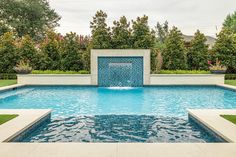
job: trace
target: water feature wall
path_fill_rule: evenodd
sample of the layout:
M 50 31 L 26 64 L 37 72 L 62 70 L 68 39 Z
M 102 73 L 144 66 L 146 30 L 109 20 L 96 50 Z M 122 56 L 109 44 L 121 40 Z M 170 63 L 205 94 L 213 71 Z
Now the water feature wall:
M 136 87 L 143 86 L 143 57 L 98 57 L 98 85 L 104 87 Z

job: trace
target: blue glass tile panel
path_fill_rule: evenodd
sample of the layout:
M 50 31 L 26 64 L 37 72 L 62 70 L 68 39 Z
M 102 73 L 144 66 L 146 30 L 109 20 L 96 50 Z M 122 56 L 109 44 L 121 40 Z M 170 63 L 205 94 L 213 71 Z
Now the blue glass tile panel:
M 104 87 L 138 87 L 143 86 L 143 57 L 98 57 L 98 85 Z

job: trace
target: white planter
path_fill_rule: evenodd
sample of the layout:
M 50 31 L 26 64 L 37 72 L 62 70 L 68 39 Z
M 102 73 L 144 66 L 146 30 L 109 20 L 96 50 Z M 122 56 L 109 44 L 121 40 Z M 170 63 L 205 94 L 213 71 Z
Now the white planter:
M 25 75 L 17 75 L 17 80 L 18 84 L 35 85 L 91 85 L 91 75 L 89 74 L 29 74 Z
M 209 85 L 224 84 L 224 75 L 208 74 L 152 74 L 150 77 L 150 85 Z

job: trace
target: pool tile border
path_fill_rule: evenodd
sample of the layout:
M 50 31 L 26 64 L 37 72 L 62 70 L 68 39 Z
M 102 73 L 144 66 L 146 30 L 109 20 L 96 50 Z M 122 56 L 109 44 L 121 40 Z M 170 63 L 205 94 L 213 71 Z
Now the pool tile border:
M 46 121 L 50 120 L 51 114 L 51 110 L 45 109 L 36 109 L 38 110 L 32 109 L 26 109 L 28 110 L 22 109 L 0 109 L 0 114 L 15 114 L 19 115 L 15 118 L 1 125 L 0 126 L 0 143 L 3 142 L 5 142 L 18 141 L 28 135 L 26 134 L 35 129 L 40 125 Z
M 188 110 L 189 116 L 194 119 L 196 123 L 200 124 L 203 128 L 206 127 L 205 129 L 208 130 L 208 129 L 212 131 L 215 134 L 219 136 L 226 141 L 232 143 L 236 143 L 236 125 L 227 120 L 220 116 L 221 115 L 236 115 L 236 110 L 226 109 L 197 109 L 193 110 Z

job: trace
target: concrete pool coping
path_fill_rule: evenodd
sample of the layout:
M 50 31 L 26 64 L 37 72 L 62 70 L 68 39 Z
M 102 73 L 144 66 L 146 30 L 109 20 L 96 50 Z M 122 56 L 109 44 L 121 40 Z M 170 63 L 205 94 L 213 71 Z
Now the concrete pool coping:
M 236 143 L 220 144 L 201 144 L 197 143 L 187 144 L 170 144 L 166 143 L 162 144 L 154 144 L 148 143 L 144 144 L 140 143 L 134 143 L 130 144 L 124 143 L 88 143 L 40 143 L 31 143 L 33 144 L 25 143 L 22 144 L 18 143 L 10 143 L 6 144 L 0 144 L 0 155 L 6 157 L 133 157 L 156 157 L 160 156 L 165 157 L 235 157 L 236 151 Z
M 50 116 L 51 110 L 45 109 L 36 109 L 38 110 L 32 109 L 0 109 L 0 115 L 3 114 L 14 114 L 18 115 L 17 117 L 1 125 L 0 126 L 0 143 L 3 142 L 7 142 L 16 140 L 16 138 L 18 138 L 24 134 L 31 128 L 39 122 L 46 117 Z
M 200 122 L 200 125 L 203 125 L 221 137 L 228 142 L 235 143 L 236 143 L 236 125 L 220 116 L 221 115 L 236 115 L 236 110 L 234 109 L 196 109 L 192 110 L 188 110 L 189 116 L 190 116 L 199 122 Z
M 27 85 L 23 84 L 13 84 L 15 85 L 3 86 L 5 87 L 0 87 L 0 91 L 4 91 L 11 90 L 12 89 L 22 87 Z

